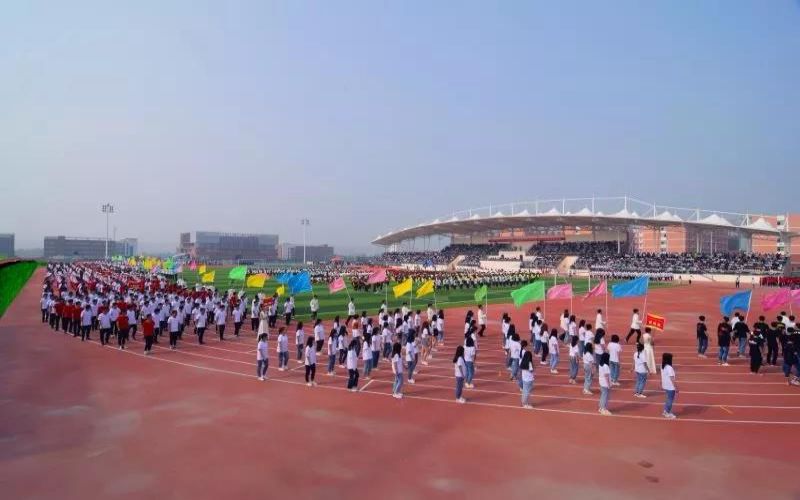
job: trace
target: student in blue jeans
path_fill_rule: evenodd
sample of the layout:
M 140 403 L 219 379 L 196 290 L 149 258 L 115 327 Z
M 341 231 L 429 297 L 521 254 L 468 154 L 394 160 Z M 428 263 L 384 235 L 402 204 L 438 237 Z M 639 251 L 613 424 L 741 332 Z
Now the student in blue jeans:
M 696 331 L 698 350 L 697 348 L 698 357 L 706 358 L 705 353 L 708 347 L 708 332 L 707 327 L 705 323 L 705 316 L 701 315 L 698 322 L 696 326 Z
M 665 392 L 665 402 L 662 416 L 668 419 L 675 419 L 676 417 L 672 412 L 672 408 L 677 390 L 677 386 L 675 382 L 676 375 L 672 366 L 673 358 L 672 353 L 664 353 L 662 356 L 662 368 L 661 372 L 662 388 Z
M 731 340 L 731 327 L 729 323 L 729 319 L 726 315 L 718 326 L 718 344 L 719 348 L 718 359 L 718 364 L 725 366 L 729 366 L 727 361 Z

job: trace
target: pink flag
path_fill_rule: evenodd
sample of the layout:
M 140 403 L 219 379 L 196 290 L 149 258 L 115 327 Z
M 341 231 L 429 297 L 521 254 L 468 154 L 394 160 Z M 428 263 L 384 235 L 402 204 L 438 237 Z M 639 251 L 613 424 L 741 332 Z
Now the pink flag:
M 383 282 L 387 281 L 387 274 L 385 268 L 375 272 L 369 275 L 367 282 L 369 284 L 383 283 Z
M 761 302 L 764 311 L 768 311 L 777 308 L 790 302 L 793 298 L 790 289 L 786 288 L 782 288 L 776 292 L 763 296 Z
M 557 285 L 551 288 L 547 292 L 547 300 L 564 299 L 571 299 L 573 295 L 571 283 L 565 283 L 567 284 Z
M 603 280 L 594 287 L 588 292 L 584 298 L 584 300 L 587 299 L 600 296 L 603 296 L 607 294 L 607 281 Z
M 800 289 L 796 289 L 791 291 L 791 293 L 792 303 L 795 304 L 800 305 Z
M 195 261 L 192 261 L 190 264 L 190 270 L 194 271 L 197 270 L 197 265 Z
M 331 282 L 329 285 L 329 292 L 332 294 L 340 291 L 346 289 L 346 284 L 342 277 L 339 277 Z

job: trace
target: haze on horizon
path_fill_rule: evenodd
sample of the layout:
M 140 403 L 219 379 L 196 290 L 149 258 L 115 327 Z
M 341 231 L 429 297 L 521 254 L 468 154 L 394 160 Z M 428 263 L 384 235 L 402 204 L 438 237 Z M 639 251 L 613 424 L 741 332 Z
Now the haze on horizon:
M 800 149 L 800 1 L 777 1 L 539 2 L 256 2 L 143 1 L 124 5 L 105 2 L 8 2 L 0 19 L 0 214 L 0 232 L 16 232 L 16 248 L 41 247 L 43 235 L 105 236 L 102 203 L 113 202 L 118 237 L 138 237 L 143 251 L 167 251 L 175 248 L 179 232 L 201 230 L 278 233 L 282 241 L 301 242 L 300 218 L 311 218 L 310 243 L 329 243 L 346 252 L 370 251 L 369 241 L 381 233 L 472 206 L 545 198 L 630 195 L 664 204 L 745 212 L 796 213 Z

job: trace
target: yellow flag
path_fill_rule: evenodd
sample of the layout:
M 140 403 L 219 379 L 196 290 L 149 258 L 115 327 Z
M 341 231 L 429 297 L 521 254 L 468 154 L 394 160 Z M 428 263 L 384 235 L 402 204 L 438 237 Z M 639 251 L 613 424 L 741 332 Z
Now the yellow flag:
M 263 288 L 265 282 L 268 275 L 262 273 L 251 275 L 246 278 L 246 287 L 251 288 Z
M 398 284 L 393 287 L 394 297 L 397 298 L 401 296 L 411 292 L 413 286 L 413 282 L 412 278 L 407 278 L 406 280 Z
M 283 296 L 285 293 L 285 287 L 283 284 L 276 289 L 276 294 L 279 296 Z
M 205 273 L 201 275 L 201 279 L 202 283 L 213 283 L 215 278 L 215 271 L 210 271 L 212 272 Z
M 416 298 L 422 297 L 426 295 L 432 294 L 434 291 L 434 284 L 433 280 L 426 280 L 422 285 L 418 287 L 416 294 Z
M 207 272 L 206 265 L 200 265 L 198 268 L 198 273 L 201 274 L 201 275 L 206 273 Z

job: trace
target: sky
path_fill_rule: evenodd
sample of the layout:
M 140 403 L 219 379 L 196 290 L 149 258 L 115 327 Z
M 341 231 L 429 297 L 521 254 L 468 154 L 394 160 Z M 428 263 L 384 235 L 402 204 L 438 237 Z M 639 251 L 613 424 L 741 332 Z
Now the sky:
M 43 235 L 106 236 L 102 203 L 114 203 L 117 237 L 139 237 L 141 251 L 174 250 L 180 232 L 199 230 L 276 233 L 289 243 L 302 241 L 301 217 L 310 219 L 309 242 L 334 244 L 340 253 L 368 251 L 375 236 L 458 210 L 505 202 L 570 197 L 628 195 L 665 205 L 692 206 L 736 212 L 800 213 L 797 199 L 800 159 L 800 0 L 764 0 L 519 2 L 229 1 L 48 2 L 9 0 L 0 18 L 0 232 L 16 232 L 16 248 L 41 247 Z

